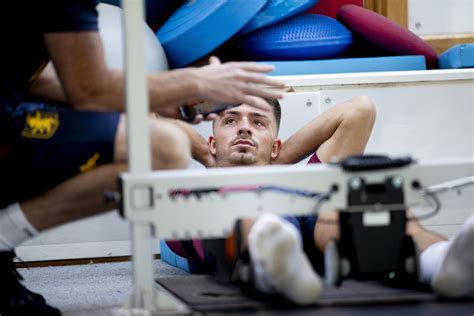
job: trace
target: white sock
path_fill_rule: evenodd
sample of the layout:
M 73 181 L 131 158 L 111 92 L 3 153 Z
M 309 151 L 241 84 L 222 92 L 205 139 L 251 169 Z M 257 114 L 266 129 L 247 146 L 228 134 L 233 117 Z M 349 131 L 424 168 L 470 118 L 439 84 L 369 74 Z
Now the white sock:
M 474 214 L 472 214 L 464 224 L 459 233 L 452 241 L 443 241 L 432 245 L 422 252 L 420 260 L 422 281 L 426 283 L 430 283 L 434 291 L 446 297 L 462 297 L 474 290 Z
M 30 223 L 25 216 L 18 202 L 10 205 L 4 209 L 0 210 L 0 251 L 7 251 L 11 250 L 22 242 L 38 234 L 38 232 Z
M 249 252 L 254 268 L 257 288 L 266 293 L 278 292 L 286 297 L 293 302 L 301 305 L 314 303 L 321 291 L 321 282 L 319 277 L 314 271 L 309 261 L 302 248 L 301 242 L 301 238 L 295 227 L 276 216 L 271 214 L 264 214 L 259 218 L 250 231 L 249 236 Z

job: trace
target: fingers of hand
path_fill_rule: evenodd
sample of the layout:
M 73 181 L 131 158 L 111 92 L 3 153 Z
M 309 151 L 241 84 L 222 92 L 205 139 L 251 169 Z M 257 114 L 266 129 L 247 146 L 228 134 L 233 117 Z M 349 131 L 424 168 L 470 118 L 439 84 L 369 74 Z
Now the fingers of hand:
M 219 115 L 215 113 L 211 113 L 207 115 L 206 115 L 203 120 L 207 121 L 211 121 L 215 120 L 218 116 Z
M 247 95 L 245 104 L 256 107 L 257 108 L 262 110 L 269 111 L 271 110 L 271 106 L 269 105 L 267 101 L 259 97 L 252 96 L 248 96 Z
M 280 92 L 260 87 L 260 86 L 252 84 L 246 84 L 243 89 L 243 93 L 249 96 L 256 96 L 268 99 L 279 99 L 283 98 L 283 94 Z
M 241 72 L 243 71 L 236 73 L 236 78 L 242 81 L 258 84 L 270 86 L 274 87 L 283 88 L 286 86 L 283 82 L 277 80 L 269 77 L 262 74 L 249 72 Z
M 222 63 L 221 62 L 219 58 L 215 56 L 211 56 L 209 59 L 209 64 L 213 65 L 217 65 Z
M 189 123 L 191 124 L 199 124 L 203 119 L 203 115 L 201 114 L 199 114 L 195 116 L 194 120 Z

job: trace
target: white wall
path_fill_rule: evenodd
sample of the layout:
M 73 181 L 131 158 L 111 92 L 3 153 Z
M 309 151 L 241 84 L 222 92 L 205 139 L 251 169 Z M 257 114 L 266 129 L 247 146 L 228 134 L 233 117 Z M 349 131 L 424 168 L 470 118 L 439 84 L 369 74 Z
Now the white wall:
M 408 0 L 408 29 L 418 35 L 446 35 L 474 33 L 474 0 Z

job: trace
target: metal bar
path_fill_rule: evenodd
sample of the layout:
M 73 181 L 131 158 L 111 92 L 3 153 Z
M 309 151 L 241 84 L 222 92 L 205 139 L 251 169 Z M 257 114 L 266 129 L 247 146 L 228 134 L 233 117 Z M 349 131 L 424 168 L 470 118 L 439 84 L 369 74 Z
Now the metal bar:
M 125 73 L 126 93 L 127 126 L 128 144 L 128 163 L 130 172 L 149 172 L 151 169 L 151 159 L 150 138 L 148 126 L 148 122 L 149 104 L 147 78 L 145 68 L 145 60 L 144 27 L 143 23 L 144 17 L 144 13 L 143 0 L 123 0 L 124 30 Z
M 151 172 L 151 159 L 150 138 L 148 126 L 148 117 L 149 107 L 147 79 L 145 69 L 144 12 L 143 0 L 122 0 L 124 26 L 125 78 L 126 96 L 128 156 L 129 173 L 135 174 Z M 133 266 L 133 290 L 128 307 L 132 314 L 145 314 L 150 311 L 156 310 L 156 291 L 153 280 L 152 227 L 150 223 L 143 223 L 131 222 Z
M 376 72 L 366 73 L 347 73 L 335 74 L 303 75 L 281 76 L 275 77 L 285 82 L 287 86 L 292 88 L 296 87 L 316 89 L 320 86 L 330 86 L 359 85 L 369 84 L 373 85 L 402 84 L 406 83 L 415 84 L 424 84 L 431 82 L 438 84 L 441 82 L 452 82 L 461 81 L 474 82 L 474 69 L 459 69 L 451 70 L 409 71 Z

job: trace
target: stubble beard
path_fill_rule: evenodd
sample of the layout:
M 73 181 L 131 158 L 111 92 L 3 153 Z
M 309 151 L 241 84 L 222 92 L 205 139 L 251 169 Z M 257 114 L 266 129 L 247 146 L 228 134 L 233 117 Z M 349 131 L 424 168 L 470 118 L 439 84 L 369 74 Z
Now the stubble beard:
M 249 152 L 235 152 L 230 155 L 229 160 L 230 164 L 236 166 L 234 165 L 240 166 L 238 165 L 246 166 L 255 164 L 257 160 L 255 155 Z

